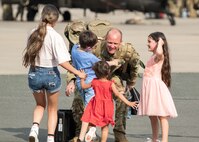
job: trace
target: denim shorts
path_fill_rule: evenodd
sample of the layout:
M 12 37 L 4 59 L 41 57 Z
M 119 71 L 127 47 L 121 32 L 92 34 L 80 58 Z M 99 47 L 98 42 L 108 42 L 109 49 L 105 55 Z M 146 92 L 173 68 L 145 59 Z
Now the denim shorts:
M 28 81 L 29 87 L 33 92 L 34 93 L 38 93 L 42 91 L 45 91 L 49 93 L 54 93 L 60 90 L 61 88 L 61 82 L 60 73 L 57 67 L 48 68 L 44 67 L 39 67 L 35 66 L 37 67 L 30 67 L 28 75 Z

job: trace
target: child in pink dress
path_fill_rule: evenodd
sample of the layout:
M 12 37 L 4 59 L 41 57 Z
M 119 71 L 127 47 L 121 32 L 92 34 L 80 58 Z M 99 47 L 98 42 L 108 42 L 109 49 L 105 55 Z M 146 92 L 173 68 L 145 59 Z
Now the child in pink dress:
M 158 138 L 159 120 L 162 130 L 162 142 L 168 142 L 168 135 L 169 129 L 168 118 L 172 118 L 177 117 L 177 113 L 172 97 L 168 88 L 170 87 L 171 83 L 171 75 L 170 68 L 169 55 L 168 46 L 166 38 L 164 34 L 160 32 L 153 32 L 155 33 L 151 33 L 148 37 L 148 50 L 154 54 L 151 57 L 148 61 L 145 68 L 143 80 L 142 85 L 142 90 L 141 95 L 138 112 L 138 115 L 144 115 L 149 116 L 151 122 L 152 130 L 152 140 L 150 139 L 146 140 L 149 142 L 159 142 Z
M 112 96 L 112 92 L 113 93 L 118 97 L 125 103 L 130 106 L 134 108 L 137 107 L 137 102 L 131 102 L 126 99 L 116 88 L 115 84 L 111 81 L 107 79 L 109 75 L 110 71 L 110 67 L 106 61 L 100 61 L 96 63 L 95 63 L 93 67 L 93 71 L 94 70 L 97 77 L 97 78 L 93 79 L 91 83 L 87 84 L 85 84 L 84 79 L 81 79 L 81 85 L 83 89 L 93 87 L 95 94 L 95 95 L 90 101 L 87 106 L 81 119 L 82 121 L 82 126 L 79 138 L 77 142 L 80 142 L 84 140 L 84 136 L 86 142 L 90 142 L 95 134 L 96 127 L 92 127 L 90 128 L 88 133 L 86 134 L 89 125 L 97 126 L 101 127 L 102 134 L 101 137 L 101 142 L 105 142 L 107 141 L 108 133 L 108 126 L 109 124 L 114 125 L 113 114 L 114 116 L 114 104 Z

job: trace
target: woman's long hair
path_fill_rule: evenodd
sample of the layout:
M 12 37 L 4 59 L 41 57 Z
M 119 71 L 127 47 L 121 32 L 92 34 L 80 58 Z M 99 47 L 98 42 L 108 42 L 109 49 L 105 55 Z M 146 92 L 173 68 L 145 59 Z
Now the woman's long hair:
M 170 61 L 169 52 L 168 45 L 165 35 L 161 32 L 156 32 L 152 33 L 148 36 L 151 37 L 157 42 L 158 42 L 159 38 L 163 38 L 162 39 L 164 42 L 163 48 L 164 60 L 162 67 L 161 73 L 162 77 L 162 79 L 167 86 L 170 87 L 171 85 L 171 72 Z
M 46 34 L 46 28 L 47 24 L 51 24 L 52 25 L 57 21 L 59 16 L 59 12 L 57 8 L 53 5 L 49 4 L 44 7 L 42 12 L 41 15 L 41 22 L 39 24 L 38 28 L 32 33 L 28 39 L 27 45 L 24 51 L 25 53 L 23 57 L 23 65 L 26 67 L 30 66 L 28 65 L 35 66 L 35 59 L 38 55 L 40 50 L 42 47 Z

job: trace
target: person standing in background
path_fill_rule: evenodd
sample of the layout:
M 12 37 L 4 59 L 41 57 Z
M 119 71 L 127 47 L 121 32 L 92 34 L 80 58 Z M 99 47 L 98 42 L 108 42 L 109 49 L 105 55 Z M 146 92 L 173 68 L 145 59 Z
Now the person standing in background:
M 16 21 L 17 19 L 17 18 L 20 14 L 20 21 L 23 21 L 24 9 L 28 6 L 29 2 L 29 0 L 20 0 L 20 3 L 18 5 L 17 12 L 15 18 Z

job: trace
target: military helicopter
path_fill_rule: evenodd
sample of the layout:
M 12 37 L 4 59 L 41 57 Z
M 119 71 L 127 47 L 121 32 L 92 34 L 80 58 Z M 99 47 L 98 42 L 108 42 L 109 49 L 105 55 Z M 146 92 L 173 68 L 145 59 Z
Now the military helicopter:
M 92 12 L 99 13 L 108 13 L 115 10 L 125 10 L 134 11 L 134 10 L 146 13 L 146 12 L 150 12 L 159 13 L 161 12 L 166 14 L 171 25 L 175 25 L 176 23 L 174 17 L 174 15 L 169 11 L 168 4 L 167 0 L 29 0 L 29 4 L 27 6 L 28 13 L 27 14 L 27 20 L 29 21 L 33 21 L 36 14 L 38 10 L 37 8 L 39 4 L 54 4 L 58 9 L 62 7 L 73 8 L 80 8 L 84 9 L 84 16 L 86 16 L 86 9 L 90 9 Z M 2 5 L 7 4 L 12 4 L 16 3 L 21 4 L 19 3 L 23 0 L 2 0 Z M 69 11 L 64 11 L 66 12 L 60 13 L 63 15 L 63 19 L 66 21 L 70 21 L 71 19 L 71 15 Z

